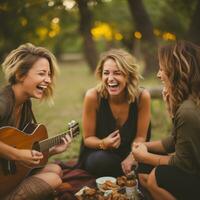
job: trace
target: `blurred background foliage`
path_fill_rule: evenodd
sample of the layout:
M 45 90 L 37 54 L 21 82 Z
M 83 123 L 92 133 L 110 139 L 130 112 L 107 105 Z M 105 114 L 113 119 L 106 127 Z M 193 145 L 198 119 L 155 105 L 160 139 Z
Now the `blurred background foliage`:
M 157 46 L 179 39 L 188 39 L 200 45 L 200 0 L 164 0 L 160 1 L 154 0 L 18 0 L 12 1 L 4 0 L 0 0 L 0 21 L 1 25 L 0 34 L 0 60 L 1 62 L 8 52 L 24 42 L 30 42 L 47 47 L 53 51 L 60 60 L 66 53 L 79 53 L 84 55 L 91 71 L 94 70 L 100 53 L 110 48 L 118 47 L 125 48 L 134 54 L 140 60 L 144 60 L 144 70 L 143 72 L 145 76 L 151 75 L 155 70 L 157 66 L 155 55 Z
M 46 47 L 52 51 L 58 59 L 61 72 L 56 84 L 55 105 L 51 107 L 44 103 L 38 105 L 33 102 L 34 110 L 39 123 L 43 123 L 47 125 L 50 136 L 55 134 L 67 127 L 67 123 L 72 119 L 79 121 L 81 127 L 81 117 L 83 97 L 86 90 L 95 85 L 96 81 L 92 73 L 96 66 L 100 53 L 111 48 L 124 48 L 135 56 L 140 66 L 140 70 L 144 78 L 140 84 L 145 87 L 157 87 L 160 83 L 154 78 L 158 67 L 156 56 L 156 50 L 161 45 L 169 43 L 179 39 L 184 39 L 192 41 L 200 45 L 200 0 L 164 0 L 160 1 L 156 0 L 17 0 L 13 1 L 5 0 L 0 0 L 0 60 L 1 64 L 7 54 L 13 49 L 23 43 L 27 42 Z M 160 99 L 152 99 L 152 133 L 153 139 L 161 138 L 170 132 L 171 123 L 162 100 Z M 63 159 L 77 157 L 81 137 L 78 137 L 69 150 L 60 157 Z M 0 83 L 2 86 L 2 73 L 0 73 Z

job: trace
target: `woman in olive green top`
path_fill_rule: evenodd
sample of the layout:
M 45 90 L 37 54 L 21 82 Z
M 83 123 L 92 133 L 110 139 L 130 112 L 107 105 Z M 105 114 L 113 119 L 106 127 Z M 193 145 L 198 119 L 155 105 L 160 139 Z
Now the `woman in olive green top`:
M 158 200 L 171 200 L 180 199 L 189 200 L 198 198 L 200 195 L 200 118 L 200 48 L 194 44 L 184 41 L 179 41 L 174 44 L 160 48 L 158 54 L 160 67 L 157 75 L 161 80 L 164 85 L 163 93 L 163 97 L 165 101 L 171 118 L 172 118 L 173 124 L 172 135 L 165 139 L 158 141 L 134 144 L 132 151 L 134 158 L 139 162 L 153 166 L 145 171 L 140 171 L 138 176 L 141 185 L 148 190 L 153 199 Z
M 10 52 L 10 53 L 6 58 L 2 65 L 7 81 L 7 86 L 0 91 L 0 127 L 7 126 L 11 126 L 23 130 L 27 124 L 35 121 L 31 106 L 31 98 L 40 99 L 51 98 L 53 91 L 52 84 L 53 86 L 55 73 L 57 66 L 55 58 L 48 50 L 42 47 L 37 47 L 29 43 L 20 46 L 16 49 Z M 48 164 L 43 167 L 33 172 L 14 188 L 7 195 L 4 190 L 0 190 L 0 199 L 19 200 L 37 200 L 54 199 L 54 191 L 62 182 L 62 170 L 57 164 Z M 11 160 L 12 163 L 17 162 L 27 166 L 39 164 L 44 155 L 40 152 L 35 150 L 25 149 L 18 149 L 5 143 L 0 140 L 0 170 L 3 169 L 2 164 L 2 160 Z M 49 155 L 52 155 L 63 152 L 68 146 L 71 140 L 69 136 L 65 137 L 62 144 L 52 147 L 49 152 Z M 2 188 L 5 183 L 0 178 L 0 188 Z M 16 139 L 16 146 L 20 142 Z M 5 132 L 1 131 L 2 136 Z M 1 171 L 0 174 L 5 176 Z M 19 169 L 16 173 L 20 173 Z

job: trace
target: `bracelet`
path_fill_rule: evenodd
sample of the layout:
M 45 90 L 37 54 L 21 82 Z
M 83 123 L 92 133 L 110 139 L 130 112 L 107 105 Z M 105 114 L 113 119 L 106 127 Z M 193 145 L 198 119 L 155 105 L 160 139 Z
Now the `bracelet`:
M 101 141 L 101 143 L 100 141 L 98 148 L 99 146 L 99 149 L 103 150 L 107 149 L 106 148 L 103 138 Z

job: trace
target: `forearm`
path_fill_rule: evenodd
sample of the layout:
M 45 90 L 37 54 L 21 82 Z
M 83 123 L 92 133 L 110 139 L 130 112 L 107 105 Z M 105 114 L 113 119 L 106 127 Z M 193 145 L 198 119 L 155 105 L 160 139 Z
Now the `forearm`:
M 14 160 L 18 160 L 18 149 L 14 148 L 13 147 L 6 144 L 0 141 L 0 157 L 7 159 Z
M 139 136 L 135 138 L 133 142 L 134 143 L 139 143 L 147 141 L 146 140 L 146 138 L 141 136 Z
M 150 153 L 146 153 L 145 155 L 140 158 L 140 160 L 138 160 L 139 162 L 147 164 L 154 166 L 163 165 L 161 164 L 165 165 L 168 165 L 170 158 L 170 156 L 168 155 L 161 155 Z
M 48 157 L 50 157 L 57 154 L 54 149 L 54 147 L 53 147 L 49 149 Z
M 159 140 L 160 141 L 156 141 L 146 142 L 144 143 L 146 146 L 149 152 L 156 153 L 165 154 L 166 152 L 166 151 L 161 141 Z
M 99 139 L 98 137 L 94 136 L 90 136 L 86 138 L 84 138 L 84 142 L 85 146 L 89 147 L 87 148 L 98 149 L 100 147 L 103 142 L 103 139 Z

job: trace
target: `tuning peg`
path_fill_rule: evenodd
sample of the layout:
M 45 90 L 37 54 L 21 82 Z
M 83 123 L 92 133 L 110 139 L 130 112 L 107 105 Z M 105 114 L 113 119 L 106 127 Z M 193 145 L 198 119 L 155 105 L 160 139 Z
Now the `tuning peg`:
M 76 124 L 76 121 L 75 120 L 71 120 L 72 125 Z
M 70 128 L 73 126 L 71 122 L 69 122 L 68 125 L 69 129 Z

